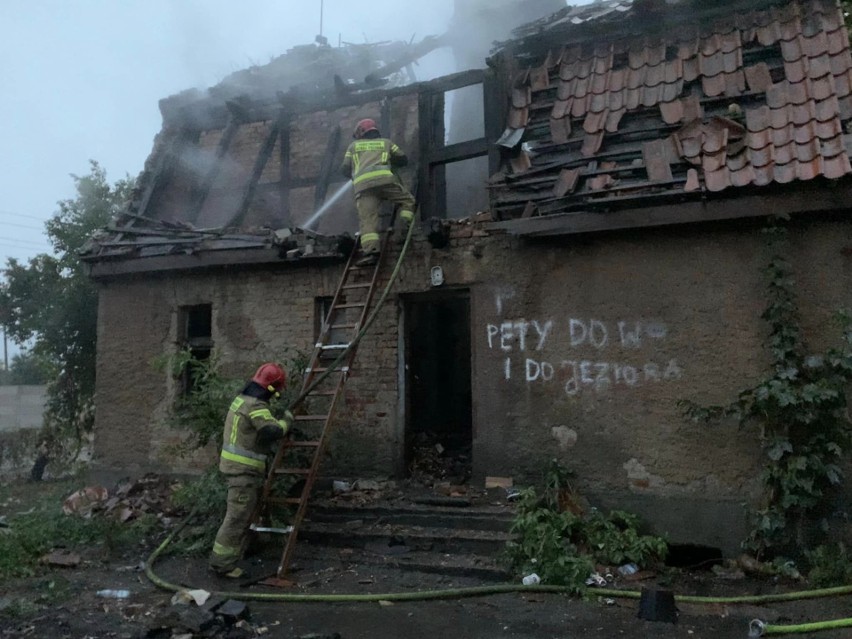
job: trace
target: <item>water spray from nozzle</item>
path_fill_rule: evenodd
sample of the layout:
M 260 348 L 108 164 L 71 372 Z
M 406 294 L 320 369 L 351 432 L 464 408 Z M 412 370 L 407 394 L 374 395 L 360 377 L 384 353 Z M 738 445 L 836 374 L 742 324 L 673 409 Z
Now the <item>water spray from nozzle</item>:
M 336 203 L 344 194 L 348 192 L 352 185 L 352 181 L 347 181 L 325 201 L 321 207 L 303 224 L 303 228 L 308 229 L 324 215 L 332 205 Z

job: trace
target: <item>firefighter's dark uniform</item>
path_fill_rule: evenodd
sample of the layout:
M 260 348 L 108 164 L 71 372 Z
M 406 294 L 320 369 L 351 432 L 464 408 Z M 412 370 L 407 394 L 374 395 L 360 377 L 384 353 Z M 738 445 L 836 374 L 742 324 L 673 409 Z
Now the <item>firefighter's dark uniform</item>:
M 365 254 L 376 254 L 379 250 L 379 215 L 381 201 L 387 201 L 400 206 L 399 215 L 401 219 L 410 225 L 414 218 L 415 198 L 405 187 L 393 169 L 407 164 L 407 158 L 400 148 L 389 139 L 378 137 L 370 138 L 366 137 L 352 142 L 346 151 L 341 169 L 343 175 L 352 179 L 359 218 L 361 246 Z
M 209 561 L 211 568 L 218 572 L 225 573 L 233 569 L 241 556 L 251 516 L 255 508 L 266 471 L 266 461 L 269 445 L 258 441 L 258 434 L 264 429 L 274 428 L 282 431 L 279 435 L 285 435 L 290 425 L 284 420 L 276 420 L 270 412 L 268 403 L 252 396 L 241 394 L 233 400 L 224 423 L 222 448 L 219 466 L 220 471 L 227 476 L 228 490 L 226 515 L 218 531 Z

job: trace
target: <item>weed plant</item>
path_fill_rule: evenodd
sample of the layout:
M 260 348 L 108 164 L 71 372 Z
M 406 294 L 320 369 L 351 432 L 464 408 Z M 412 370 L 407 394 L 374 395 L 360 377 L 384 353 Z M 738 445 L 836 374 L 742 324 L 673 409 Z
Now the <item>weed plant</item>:
M 6 518 L 7 527 L 0 529 L 0 582 L 13 578 L 34 576 L 47 570 L 39 565 L 40 558 L 55 548 L 85 551 L 90 554 L 94 551 L 107 558 L 144 543 L 150 534 L 159 529 L 159 521 L 155 515 L 146 515 L 125 523 L 109 517 L 98 517 L 86 518 L 74 515 L 65 515 L 61 510 L 62 499 L 76 487 L 76 482 L 62 482 L 54 484 L 41 484 L 47 488 L 28 503 L 29 509 L 22 512 L 11 512 Z
M 567 497 L 572 492 L 567 482 L 570 473 L 554 460 L 545 476 L 545 488 L 540 496 L 534 488 L 523 489 L 519 499 L 518 513 L 511 530 L 517 537 L 517 541 L 508 542 L 506 554 L 512 569 L 520 574 L 536 572 L 544 583 L 568 586 L 578 593 L 582 590 L 586 579 L 595 571 L 596 564 L 617 565 L 632 562 L 644 567 L 663 559 L 667 551 L 667 542 L 659 537 L 639 534 L 639 517 L 623 511 L 612 511 L 607 515 L 593 508 L 586 513 L 568 507 L 573 501 Z

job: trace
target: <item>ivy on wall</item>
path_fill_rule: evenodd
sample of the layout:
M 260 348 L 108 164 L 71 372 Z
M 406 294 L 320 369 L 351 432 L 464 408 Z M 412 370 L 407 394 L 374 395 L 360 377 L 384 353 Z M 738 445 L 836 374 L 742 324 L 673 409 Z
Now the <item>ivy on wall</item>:
M 681 407 L 693 420 L 708 421 L 729 417 L 737 419 L 742 427 L 756 428 L 762 446 L 764 463 L 761 477 L 764 488 L 764 504 L 751 512 L 751 532 L 744 545 L 758 555 L 788 553 L 808 546 L 808 531 L 819 530 L 827 534 L 830 497 L 843 478 L 840 463 L 852 440 L 852 422 L 848 410 L 848 393 L 852 372 L 852 318 L 840 311 L 837 318 L 841 334 L 840 345 L 821 353 L 809 353 L 802 334 L 792 269 L 785 256 L 787 231 L 780 219 L 765 229 L 771 255 L 766 271 L 768 304 L 761 317 L 770 325 L 768 345 L 772 360 L 771 370 L 759 383 L 740 392 L 736 400 L 723 406 L 703 406 L 687 401 L 680 402 Z

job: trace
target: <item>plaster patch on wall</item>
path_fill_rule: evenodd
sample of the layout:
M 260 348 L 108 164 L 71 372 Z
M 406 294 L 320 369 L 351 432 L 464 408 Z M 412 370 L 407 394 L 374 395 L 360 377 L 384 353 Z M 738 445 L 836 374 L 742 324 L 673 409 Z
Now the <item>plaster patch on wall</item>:
M 632 458 L 623 464 L 623 468 L 627 471 L 628 487 L 632 492 L 640 491 L 652 488 L 658 488 L 664 486 L 665 482 L 663 478 L 652 474 L 635 458 Z
M 551 428 L 551 435 L 558 443 L 561 450 L 565 451 L 576 445 L 578 438 L 577 432 L 563 425 L 559 426 L 555 426 Z

